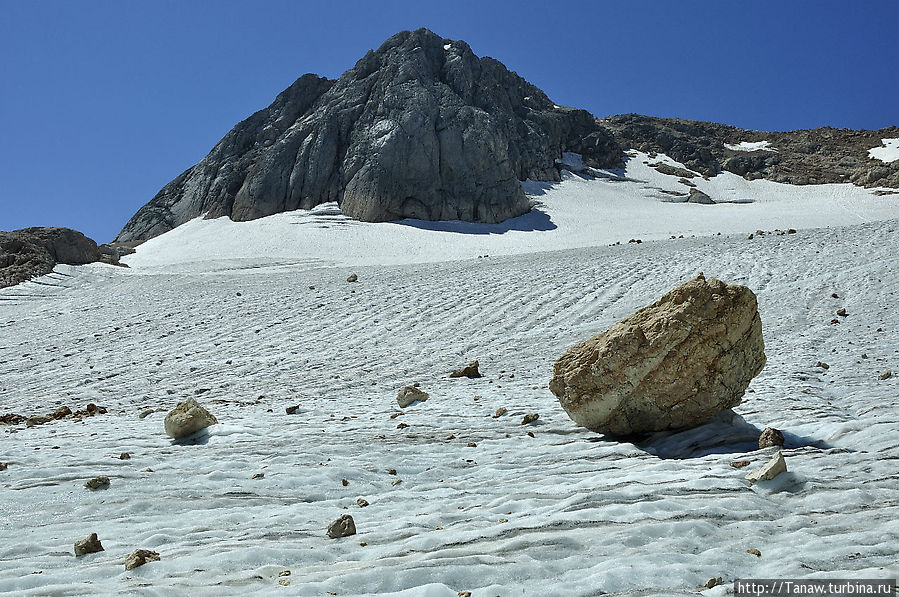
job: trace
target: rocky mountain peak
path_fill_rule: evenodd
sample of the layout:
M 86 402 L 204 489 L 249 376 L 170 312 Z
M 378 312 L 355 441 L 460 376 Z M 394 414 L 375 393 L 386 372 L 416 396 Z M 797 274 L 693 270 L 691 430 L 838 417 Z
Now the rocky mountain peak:
M 586 164 L 596 167 L 614 167 L 620 164 L 621 150 L 610 134 L 587 111 L 556 107 L 543 92 L 492 58 L 478 58 L 465 42 L 446 39 L 426 29 L 398 33 L 367 54 L 336 81 L 306 74 L 277 97 L 271 105 L 235 126 L 202 161 L 167 185 L 128 222 L 115 241 L 132 242 L 151 238 L 202 214 L 242 221 L 337 200 L 346 215 L 365 221 L 384 221 L 407 218 L 496 222 L 528 212 L 530 205 L 518 182 L 523 179 L 560 180 L 555 161 L 564 150 L 582 153 Z

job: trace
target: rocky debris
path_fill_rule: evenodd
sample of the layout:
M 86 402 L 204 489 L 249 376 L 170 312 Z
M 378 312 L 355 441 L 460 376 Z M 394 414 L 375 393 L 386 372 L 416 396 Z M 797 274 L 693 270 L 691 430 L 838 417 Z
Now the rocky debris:
M 716 578 L 710 578 L 704 585 L 705 589 L 710 589 L 723 584 L 722 577 L 714 577 Z
M 353 273 L 347 277 L 346 281 L 349 283 L 353 283 L 358 281 L 358 277 L 357 274 Z
M 893 374 L 891 370 L 886 370 L 878 376 L 878 380 L 885 380 L 890 378 Z
M 361 508 L 368 507 L 369 503 L 366 499 L 362 498 L 358 498 L 356 501 L 357 506 Z
M 836 311 L 837 316 L 845 317 L 848 315 L 846 310 L 845 308 L 841 308 Z
M 711 205 L 716 203 L 709 195 L 695 188 L 691 188 L 689 192 L 689 197 L 688 202 L 691 203 L 707 205 Z
M 600 123 L 611 132 L 622 148 L 639 150 L 649 154 L 663 153 L 704 176 L 713 177 L 723 170 L 751 179 L 763 178 L 777 182 L 796 184 L 815 184 L 848 182 L 867 187 L 899 187 L 899 161 L 886 164 L 869 157 L 868 150 L 882 145 L 881 139 L 899 137 L 899 127 L 894 126 L 876 131 L 823 128 L 782 132 L 765 132 L 744 130 L 727 125 L 678 119 L 668 119 L 629 114 L 600 119 Z M 732 147 L 744 142 L 768 141 L 771 146 L 753 151 L 741 151 Z
M 426 29 L 400 32 L 366 55 L 336 81 L 308 74 L 301 77 L 265 108 L 234 127 L 203 160 L 168 184 L 130 220 L 115 240 L 119 242 L 149 239 L 204 213 L 210 218 L 227 216 L 238 222 L 335 201 L 348 216 L 365 221 L 386 221 L 404 218 L 497 222 L 528 212 L 531 206 L 518 181 L 526 179 L 560 181 L 554 161 L 565 152 L 579 153 L 587 167 L 619 168 L 623 151 L 607 131 L 586 111 L 556 106 L 544 93 L 490 57 L 478 58 L 465 42 L 446 39 Z
M 57 420 L 70 416 L 73 414 L 71 410 L 68 406 L 61 406 L 50 416 L 52 419 Z
M 150 562 L 160 561 L 160 554 L 155 551 L 143 549 L 136 549 L 127 556 L 125 562 L 125 571 L 130 570 L 144 565 Z
M 746 552 L 748 554 L 755 555 L 756 557 L 760 557 L 762 556 L 761 552 L 757 549 L 751 548 L 752 549 L 747 549 Z
M 105 551 L 96 533 L 92 533 L 85 539 L 78 541 L 74 544 L 74 553 L 76 557 L 79 557 L 87 554 Z
M 122 452 L 119 457 L 120 460 L 129 460 L 132 458 L 131 457 L 130 453 L 126 452 Z
M 292 415 L 296 414 L 300 407 L 300 405 L 295 405 L 291 406 L 287 406 L 285 410 L 287 415 Z
M 747 460 L 739 460 L 735 461 L 733 461 L 729 464 L 734 468 L 743 468 L 751 464 L 751 462 Z
M 102 488 L 108 488 L 110 485 L 110 479 L 106 476 L 99 476 L 94 478 L 93 478 L 84 483 L 84 487 L 89 489 L 94 490 Z
M 612 326 L 609 330 L 571 348 L 556 361 L 550 387 L 567 413 L 577 424 L 601 433 L 620 435 L 689 427 L 707 422 L 718 412 L 738 405 L 751 379 L 761 371 L 766 362 L 760 317 L 754 292 L 743 286 L 730 285 L 713 278 L 708 280 L 701 274 L 674 289 L 657 301 Z
M 768 427 L 764 429 L 759 438 L 758 444 L 760 449 L 764 449 L 770 447 L 779 447 L 783 446 L 785 441 L 783 433 L 777 429 Z
M 463 367 L 450 373 L 449 378 L 456 378 L 465 377 L 470 378 L 479 378 L 483 376 L 479 371 L 479 362 L 476 360 Z
M 495 412 L 495 413 L 492 418 L 498 418 L 504 415 L 508 412 L 506 408 L 504 407 L 499 407 Z
M 349 485 L 349 481 L 345 478 L 344 478 L 342 479 L 341 480 L 341 485 L 345 487 Z
M 526 425 L 534 422 L 539 419 L 539 413 L 532 413 L 524 416 L 521 422 L 522 425 Z
M 0 462 L 0 472 L 7 470 L 8 466 L 8 463 L 2 462 Z
M 14 413 L 4 413 L 0 418 L 0 424 L 9 425 L 17 425 L 23 423 L 27 420 L 27 417 Z
M 416 402 L 424 402 L 429 398 L 429 394 L 413 386 L 405 386 L 399 390 L 397 397 L 397 401 L 400 408 L 405 408 Z
M 251 479 L 255 480 L 256 479 L 261 479 L 265 477 L 265 474 L 261 472 L 260 472 L 252 475 Z
M 778 451 L 772 458 L 760 468 L 748 473 L 745 478 L 751 482 L 757 482 L 770 480 L 782 473 L 787 471 L 787 467 L 781 451 Z
M 57 263 L 77 265 L 95 262 L 101 260 L 101 254 L 95 242 L 79 232 L 68 228 L 50 227 L 34 227 L 7 232 L 0 231 L 0 288 L 16 285 L 29 279 L 50 273 Z
M 346 514 L 341 516 L 329 525 L 327 531 L 327 536 L 333 539 L 350 536 L 356 534 L 356 529 L 353 518 L 352 516 Z
M 826 363 L 822 361 L 818 361 L 815 366 L 822 369 L 827 370 L 831 367 Z
M 660 173 L 673 176 L 677 176 L 683 179 L 690 179 L 696 177 L 696 173 L 689 170 L 664 163 L 652 163 L 648 165 L 655 169 Z
M 27 427 L 32 427 L 50 422 L 53 419 L 49 416 L 44 416 L 37 415 L 28 418 L 25 422 Z
M 217 423 L 217 419 L 193 398 L 180 403 L 171 411 L 167 415 L 164 422 L 164 426 L 166 434 L 176 440 L 190 435 Z

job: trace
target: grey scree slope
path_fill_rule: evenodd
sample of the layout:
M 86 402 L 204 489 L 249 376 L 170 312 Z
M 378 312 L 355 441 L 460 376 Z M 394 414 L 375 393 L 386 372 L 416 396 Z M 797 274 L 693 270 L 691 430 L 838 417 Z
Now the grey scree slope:
M 492 58 L 478 58 L 464 42 L 447 40 L 426 29 L 397 33 L 335 81 L 308 74 L 301 77 L 265 108 L 234 127 L 202 161 L 176 178 L 135 214 L 116 238 L 116 242 L 137 242 L 156 236 L 200 215 L 246 221 L 289 210 L 308 209 L 325 202 L 337 201 L 347 216 L 373 222 L 407 218 L 497 222 L 526 213 L 530 206 L 518 180 L 560 180 L 554 161 L 566 150 L 583 154 L 585 163 L 594 167 L 618 167 L 623 152 L 611 135 L 587 111 L 555 107 L 544 93 Z

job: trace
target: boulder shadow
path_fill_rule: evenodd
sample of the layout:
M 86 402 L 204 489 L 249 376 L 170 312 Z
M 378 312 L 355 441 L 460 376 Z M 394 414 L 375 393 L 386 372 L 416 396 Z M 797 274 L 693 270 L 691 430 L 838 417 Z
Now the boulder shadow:
M 211 435 L 208 427 L 186 436 L 172 440 L 172 445 L 181 446 L 202 445 L 206 445 L 209 441 Z
M 541 232 L 554 230 L 558 228 L 549 215 L 537 207 L 533 207 L 528 213 L 493 224 L 454 220 L 448 221 L 433 221 L 414 219 L 407 219 L 391 221 L 390 224 L 413 227 L 425 230 L 447 232 L 461 234 L 479 235 L 504 234 L 510 231 L 532 232 L 537 231 Z
M 637 447 L 662 459 L 681 459 L 698 458 L 714 454 L 739 454 L 759 451 L 758 440 L 763 430 L 747 422 L 739 415 L 729 409 L 718 414 L 705 424 L 687 429 L 643 434 L 626 438 Z M 823 441 L 784 432 L 784 448 L 814 447 L 820 449 L 829 449 L 833 447 Z

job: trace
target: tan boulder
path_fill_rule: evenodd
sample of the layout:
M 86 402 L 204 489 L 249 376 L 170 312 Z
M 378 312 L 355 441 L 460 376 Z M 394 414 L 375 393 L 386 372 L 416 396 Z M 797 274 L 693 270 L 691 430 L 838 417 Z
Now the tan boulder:
M 556 361 L 550 387 L 568 414 L 577 424 L 601 433 L 620 435 L 690 427 L 705 423 L 719 412 L 738 405 L 751 379 L 761 371 L 766 361 L 760 318 L 754 293 L 744 286 L 730 285 L 713 278 L 708 280 L 700 273 L 690 281 L 674 289 L 657 301 L 617 323 L 605 332 L 572 347 Z
M 171 411 L 167 415 L 164 422 L 165 433 L 176 440 L 190 435 L 217 423 L 217 418 L 192 398 L 185 401 L 180 403 Z

